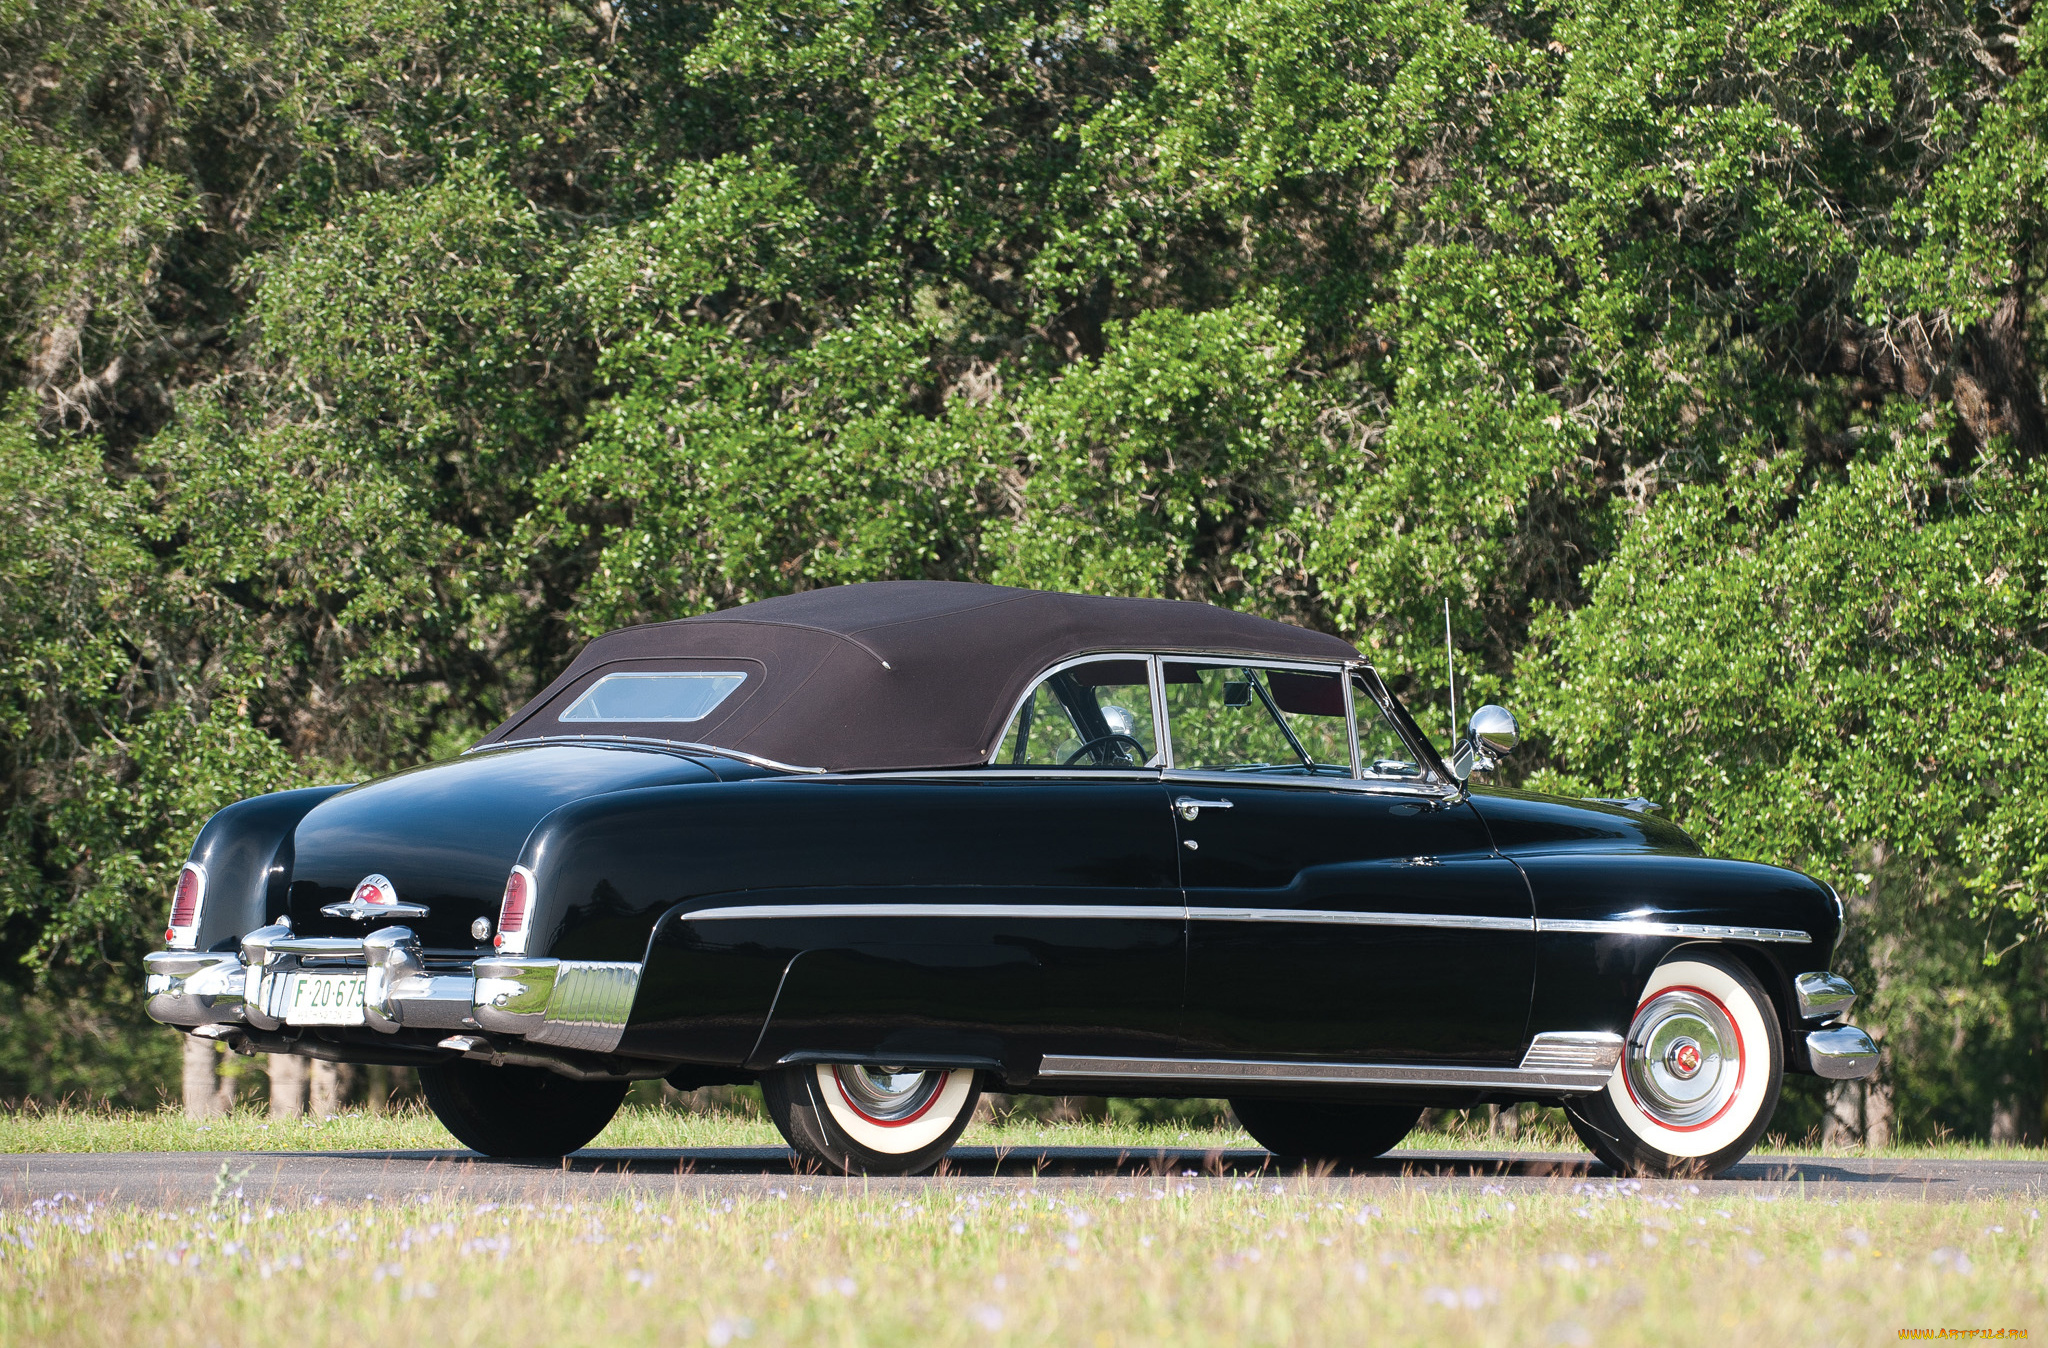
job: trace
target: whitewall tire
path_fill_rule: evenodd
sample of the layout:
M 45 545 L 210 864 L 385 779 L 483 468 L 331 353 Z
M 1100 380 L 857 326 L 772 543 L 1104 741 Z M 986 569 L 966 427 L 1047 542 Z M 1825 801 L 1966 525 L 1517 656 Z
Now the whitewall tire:
M 976 1071 L 969 1069 L 913 1071 L 845 1064 L 806 1064 L 779 1069 L 762 1078 L 763 1095 L 772 1119 L 801 1160 L 821 1168 L 846 1174 L 905 1175 L 922 1173 L 936 1166 L 970 1121 L 980 1093 Z
M 1785 1059 L 1779 1015 L 1756 978 L 1733 956 L 1688 946 L 1656 968 L 1638 1000 L 1620 1063 L 1603 1092 L 1566 1102 L 1575 1130 L 1602 1161 L 1621 1173 L 1714 1176 L 1746 1155 L 1769 1124 L 1779 1099 Z

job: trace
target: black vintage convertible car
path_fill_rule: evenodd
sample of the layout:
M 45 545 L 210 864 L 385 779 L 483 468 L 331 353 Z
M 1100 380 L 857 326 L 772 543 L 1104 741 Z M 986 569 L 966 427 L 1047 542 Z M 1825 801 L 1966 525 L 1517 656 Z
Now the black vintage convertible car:
M 776 1124 L 806 1162 L 847 1172 L 914 1173 L 933 1167 L 967 1124 L 980 1091 L 1225 1097 L 1254 1138 L 1285 1157 L 1356 1161 L 1391 1149 L 1428 1106 L 1561 1102 L 1591 1150 L 1619 1171 L 1715 1173 L 1745 1154 L 1771 1118 L 1786 1070 L 1850 1079 L 1875 1069 L 1872 1040 L 1841 1021 L 1856 994 L 1827 968 L 1842 910 L 1830 888 L 1789 869 L 1707 857 L 1682 831 L 1633 807 L 1470 787 L 1469 774 L 1516 744 L 1513 717 L 1485 706 L 1447 757 L 1436 750 L 1355 649 L 1337 638 L 1194 603 L 1102 598 L 952 583 L 896 582 L 818 590 L 599 637 L 535 700 L 459 758 L 367 783 L 264 795 L 221 810 L 201 832 L 177 886 L 163 950 L 147 957 L 151 1015 L 238 1049 L 417 1067 L 431 1107 L 462 1142 L 490 1155 L 560 1155 L 595 1137 L 635 1079 L 664 1077 L 681 1088 L 758 1080 Z

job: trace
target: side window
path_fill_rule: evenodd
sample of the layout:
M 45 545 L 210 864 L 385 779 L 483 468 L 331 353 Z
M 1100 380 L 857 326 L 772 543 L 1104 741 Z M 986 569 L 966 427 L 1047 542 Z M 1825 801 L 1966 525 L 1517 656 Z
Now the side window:
M 1349 778 L 1352 766 L 1341 680 L 1337 674 L 1230 665 L 1169 661 L 1164 664 L 1166 706 L 1176 768 Z
M 1048 676 L 1035 687 L 1018 710 L 991 763 L 992 767 L 1136 768 L 1159 765 L 1159 758 L 1147 662 L 1141 659 L 1105 659 L 1072 666 Z
M 1359 757 L 1363 775 L 1367 780 L 1421 780 L 1425 775 L 1423 767 L 1414 761 L 1412 752 L 1377 704 L 1371 692 L 1362 679 L 1354 678 L 1354 700 L 1358 727 Z

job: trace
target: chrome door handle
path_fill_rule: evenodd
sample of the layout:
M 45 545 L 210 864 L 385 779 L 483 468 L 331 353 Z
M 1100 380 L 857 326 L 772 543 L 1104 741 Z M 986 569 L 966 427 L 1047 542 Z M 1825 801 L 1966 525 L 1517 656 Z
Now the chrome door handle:
M 1235 803 L 1226 799 L 1201 799 L 1183 796 L 1175 799 L 1174 806 L 1184 820 L 1194 821 L 1202 809 L 1232 809 Z

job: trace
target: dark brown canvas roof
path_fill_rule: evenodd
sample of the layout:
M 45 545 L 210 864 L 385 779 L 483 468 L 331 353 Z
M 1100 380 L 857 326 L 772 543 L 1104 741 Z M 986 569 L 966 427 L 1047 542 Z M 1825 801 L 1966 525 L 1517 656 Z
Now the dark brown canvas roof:
M 952 582 L 902 581 L 861 584 L 803 592 L 678 621 L 622 629 L 594 639 L 556 681 L 481 743 L 593 733 L 601 727 L 558 718 L 606 673 L 686 670 L 746 672 L 748 680 L 703 720 L 685 723 L 606 723 L 600 737 L 633 736 L 713 745 L 788 764 L 849 771 L 967 766 L 985 761 L 1019 698 L 1042 672 L 1063 659 L 1100 651 L 1191 653 L 1334 661 L 1358 658 L 1355 648 L 1335 637 L 1194 602 L 1088 596 Z

